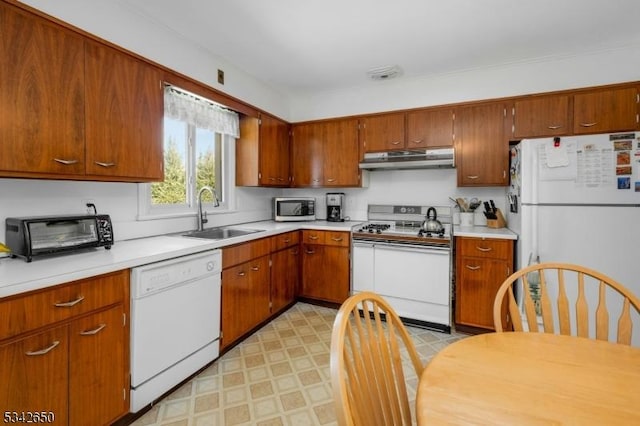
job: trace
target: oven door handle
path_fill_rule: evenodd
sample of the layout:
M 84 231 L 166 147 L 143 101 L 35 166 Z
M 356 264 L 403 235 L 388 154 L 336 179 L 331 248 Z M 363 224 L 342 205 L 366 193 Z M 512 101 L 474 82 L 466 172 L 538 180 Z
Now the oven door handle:
M 441 254 L 445 254 L 451 251 L 449 247 L 432 246 L 424 245 L 413 244 L 397 243 L 382 241 L 364 241 L 358 240 L 353 242 L 354 246 L 371 247 L 379 246 L 382 248 L 386 247 L 400 250 L 418 252 L 436 252 Z

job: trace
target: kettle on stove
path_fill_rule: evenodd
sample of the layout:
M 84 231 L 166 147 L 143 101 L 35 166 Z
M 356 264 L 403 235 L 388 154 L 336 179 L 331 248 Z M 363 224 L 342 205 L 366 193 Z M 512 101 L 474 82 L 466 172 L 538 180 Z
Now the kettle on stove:
M 421 226 L 421 231 L 428 233 L 432 233 L 436 234 L 441 233 L 445 230 L 442 224 L 437 218 L 437 210 L 433 207 L 429 207 L 424 221 Z

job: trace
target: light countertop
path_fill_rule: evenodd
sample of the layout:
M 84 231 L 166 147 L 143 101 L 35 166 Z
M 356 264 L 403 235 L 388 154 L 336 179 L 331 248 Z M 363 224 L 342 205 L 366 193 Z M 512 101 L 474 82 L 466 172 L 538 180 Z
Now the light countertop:
M 222 240 L 212 240 L 182 237 L 181 233 L 169 235 L 118 241 L 108 250 L 101 248 L 86 250 L 77 253 L 51 256 L 35 257 L 31 263 L 19 258 L 0 258 L 0 298 L 35 290 L 120 270 L 240 243 L 289 231 L 307 229 L 350 231 L 358 222 L 330 222 L 324 221 L 302 222 L 284 222 L 262 221 L 228 226 L 232 228 L 244 228 L 259 229 L 264 231 Z
M 486 226 L 478 226 L 462 227 L 454 224 L 454 236 L 456 237 L 460 236 L 465 237 L 486 238 L 501 239 L 508 239 L 517 240 L 519 236 L 508 228 L 490 228 Z

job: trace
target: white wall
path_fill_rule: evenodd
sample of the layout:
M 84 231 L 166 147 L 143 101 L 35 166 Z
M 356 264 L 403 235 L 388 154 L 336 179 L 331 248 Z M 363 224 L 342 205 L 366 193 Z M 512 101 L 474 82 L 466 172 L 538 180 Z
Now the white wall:
M 170 219 L 148 220 L 137 221 L 138 192 L 136 183 L 117 183 L 16 179 L 0 179 L 0 243 L 5 241 L 4 219 L 8 217 L 72 214 L 82 214 L 86 212 L 84 200 L 91 199 L 97 207 L 98 213 L 110 214 L 114 226 L 114 236 L 116 240 L 121 240 L 196 229 L 196 215 Z M 272 213 L 270 201 L 273 196 L 279 195 L 281 191 L 258 188 L 237 188 L 235 196 L 236 211 L 225 213 L 209 213 L 207 227 L 271 219 Z
M 438 205 L 455 205 L 448 198 L 465 197 L 469 198 L 476 197 L 482 200 L 493 199 L 498 207 L 504 211 L 506 200 L 506 192 L 504 187 L 490 188 L 458 188 L 456 181 L 456 169 L 432 169 L 428 170 L 384 170 L 369 172 L 369 186 L 364 188 L 284 189 L 284 196 L 312 196 L 316 198 L 317 204 L 317 217 L 326 218 L 326 204 L 325 195 L 329 192 L 344 192 L 346 196 L 346 204 L 345 215 L 354 220 L 367 220 L 367 204 L 410 204 L 427 206 Z M 476 223 L 480 225 L 487 222 L 479 209 L 475 217 Z
M 318 92 L 294 98 L 290 106 L 292 122 L 428 106 L 504 97 L 640 80 L 640 44 L 614 50 L 594 52 L 588 55 L 554 58 L 548 58 L 544 61 L 526 62 L 446 74 L 384 81 L 372 81 L 365 85 L 344 90 Z

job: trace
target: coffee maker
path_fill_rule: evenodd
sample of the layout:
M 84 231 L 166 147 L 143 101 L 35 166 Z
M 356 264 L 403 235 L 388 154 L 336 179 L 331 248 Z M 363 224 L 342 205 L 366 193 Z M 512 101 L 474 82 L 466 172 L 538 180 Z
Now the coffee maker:
M 344 221 L 345 193 L 327 193 L 326 195 L 327 217 L 327 221 L 336 222 L 340 222 Z

